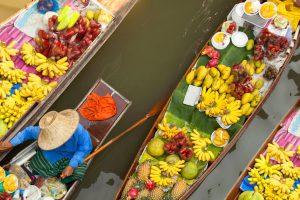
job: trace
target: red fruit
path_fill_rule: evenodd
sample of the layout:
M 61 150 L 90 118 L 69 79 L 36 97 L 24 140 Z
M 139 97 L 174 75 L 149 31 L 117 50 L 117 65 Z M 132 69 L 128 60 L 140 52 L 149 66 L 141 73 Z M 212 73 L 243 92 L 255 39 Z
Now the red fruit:
M 139 193 L 137 189 L 135 188 L 131 188 L 128 193 L 128 195 L 130 198 L 131 199 L 136 199 L 138 197 L 138 193 Z
M 210 57 L 214 59 L 219 59 L 220 57 L 220 53 L 217 51 L 215 50 L 212 52 Z
M 203 51 L 200 53 L 203 55 L 207 55 L 211 53 L 211 52 L 215 50 L 214 49 L 212 46 L 208 46 L 206 47 L 205 47 Z
M 150 180 L 147 180 L 145 184 L 146 188 L 150 191 L 154 189 L 155 188 L 155 184 L 154 181 Z
M 218 64 L 218 60 L 213 58 L 208 62 L 207 68 L 208 67 L 209 68 L 216 67 Z
M 178 149 L 177 144 L 174 142 L 168 142 L 170 143 L 165 143 L 164 145 L 164 149 L 168 154 L 172 154 L 176 153 L 176 152 Z
M 101 24 L 93 20 L 91 20 L 90 23 L 90 27 L 93 28 L 100 28 L 101 26 Z
M 178 152 L 181 158 L 181 159 L 185 160 L 189 160 L 193 155 L 193 152 L 189 149 L 187 147 L 183 147 L 178 151 L 180 152 Z

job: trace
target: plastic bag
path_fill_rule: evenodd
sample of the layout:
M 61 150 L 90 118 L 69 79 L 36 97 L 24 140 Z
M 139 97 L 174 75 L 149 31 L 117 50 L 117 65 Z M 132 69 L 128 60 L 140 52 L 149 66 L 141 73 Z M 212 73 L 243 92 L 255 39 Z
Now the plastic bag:
M 41 189 L 43 196 L 47 196 L 51 197 L 55 199 L 60 199 L 66 194 L 67 190 L 66 185 L 60 182 L 60 180 L 55 177 L 50 178 L 46 179 L 41 188 Z

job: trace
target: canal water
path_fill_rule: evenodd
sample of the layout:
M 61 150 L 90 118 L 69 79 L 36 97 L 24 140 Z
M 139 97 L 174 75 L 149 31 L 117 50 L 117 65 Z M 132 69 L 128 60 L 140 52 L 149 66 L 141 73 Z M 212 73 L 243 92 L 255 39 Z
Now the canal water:
M 118 28 L 106 43 L 74 81 L 60 97 L 51 109 L 58 110 L 75 107 L 97 79 L 101 78 L 110 84 L 123 95 L 133 102 L 132 106 L 113 130 L 107 140 L 117 135 L 146 114 L 153 104 L 162 99 L 174 89 L 177 83 L 193 60 L 199 50 L 226 16 L 237 1 L 233 0 L 191 0 L 183 2 L 182 0 L 140 0 Z M 300 48 L 296 54 L 282 76 L 276 88 L 250 126 L 233 149 L 207 178 L 190 199 L 194 200 L 219 200 L 223 199 L 241 172 L 268 135 L 289 108 L 300 97 Z M 74 195 L 73 199 L 93 200 L 98 199 L 108 200 L 113 199 L 137 152 L 153 123 L 155 119 L 151 119 L 95 158 L 88 171 L 79 191 Z

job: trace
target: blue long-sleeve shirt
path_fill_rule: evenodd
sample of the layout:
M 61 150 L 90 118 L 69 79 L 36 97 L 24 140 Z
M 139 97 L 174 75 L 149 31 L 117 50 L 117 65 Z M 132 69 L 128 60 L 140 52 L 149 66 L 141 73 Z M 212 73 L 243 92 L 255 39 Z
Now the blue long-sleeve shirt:
M 55 149 L 51 150 L 41 150 L 46 159 L 53 164 L 63 158 L 69 158 L 70 160 L 69 165 L 75 168 L 82 163 L 85 157 L 91 153 L 92 149 L 92 144 L 90 136 L 86 129 L 80 124 L 79 124 L 75 132 L 69 140 L 61 146 Z M 10 142 L 15 146 L 24 142 L 28 140 L 37 140 L 41 130 L 39 126 L 31 126 L 16 135 Z

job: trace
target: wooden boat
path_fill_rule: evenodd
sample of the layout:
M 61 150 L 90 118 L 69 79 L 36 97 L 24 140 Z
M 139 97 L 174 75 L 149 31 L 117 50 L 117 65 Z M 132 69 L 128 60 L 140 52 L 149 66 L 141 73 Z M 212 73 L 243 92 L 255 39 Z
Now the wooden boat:
M 206 167 L 208 168 L 202 172 L 193 184 L 189 186 L 187 191 L 183 195 L 180 199 L 187 199 L 199 186 L 221 161 L 225 156 L 234 146 L 239 139 L 250 124 L 256 115 L 260 110 L 274 89 L 278 82 L 283 72 L 290 61 L 300 41 L 299 30 L 299 25 L 293 37 L 293 44 L 287 51 L 287 56 L 278 73 L 276 78 L 275 78 L 262 99 L 250 116 L 249 115 L 241 128 L 240 128 L 230 140 L 218 157 Z M 164 118 L 172 100 L 172 96 L 171 96 L 149 132 L 147 136 L 141 146 L 131 166 L 128 171 L 120 188 L 115 197 L 116 200 L 122 199 L 122 192 L 125 187 L 128 180 L 136 171 L 141 157 L 144 152 L 146 147 L 149 142 L 157 133 L 158 128 L 157 127 L 158 125 Z M 211 44 L 211 39 L 209 39 L 201 50 L 197 55 L 192 63 L 188 68 L 186 72 L 181 81 L 185 80 L 186 77 L 190 71 L 196 67 L 202 52 L 205 48 Z M 215 32 L 216 33 L 221 30 L 222 23 Z M 179 87 L 181 82 L 178 82 L 177 88 Z
M 137 0 L 111 0 L 110 2 L 122 3 L 118 8 L 111 7 L 114 18 L 107 26 L 103 32 L 102 31 L 81 56 L 73 65 L 72 67 L 65 75 L 61 77 L 58 83 L 54 89 L 50 92 L 42 102 L 35 103 L 17 122 L 1 139 L 3 141 L 8 141 L 13 138 L 16 133 L 17 133 L 25 127 L 31 124 L 35 124 L 37 121 L 50 107 L 70 84 L 86 65 L 89 61 L 97 52 L 103 45 L 116 29 L 134 6 Z M 12 25 L 14 20 L 20 15 L 36 4 L 36 2 L 31 2 L 23 9 L 18 12 L 0 24 L 0 30 L 6 26 Z M 6 153 L 2 153 L 0 156 L 0 161 L 5 157 Z M 116 6 L 112 5 L 108 4 L 108 6 Z M 100 3 L 103 0 L 99 0 Z
M 117 106 L 117 114 L 113 117 L 107 120 L 99 121 L 90 121 L 84 118 L 80 114 L 80 122 L 88 131 L 91 137 L 93 144 L 94 150 L 98 149 L 103 143 L 105 139 L 109 134 L 114 127 L 123 116 L 130 106 L 131 102 L 129 101 L 110 86 L 105 82 L 103 80 L 99 80 L 91 89 L 83 99 L 78 105 L 76 109 L 77 110 L 84 104 L 87 99 L 87 96 L 92 93 L 96 93 L 98 95 L 103 96 L 109 93 L 113 98 Z M 35 155 L 38 143 L 34 142 L 19 153 L 9 162 L 6 166 L 16 165 L 26 167 L 26 163 Z M 78 186 L 80 181 L 75 182 L 68 185 L 68 191 L 62 199 L 70 199 L 72 195 Z M 93 159 L 88 161 L 88 166 L 89 166 Z
M 300 108 L 300 98 L 290 109 L 287 113 L 277 125 L 265 141 L 249 163 L 245 168 L 245 169 L 242 173 L 238 179 L 234 184 L 227 195 L 225 199 L 228 200 L 237 200 L 242 191 L 240 190 L 240 186 L 244 178 L 248 175 L 249 169 L 253 167 L 255 163 L 255 159 L 262 153 L 264 152 L 268 145 L 268 143 L 272 143 L 272 142 L 274 138 L 278 132 L 282 127 L 284 122 L 288 117 L 289 115 L 295 111 Z

